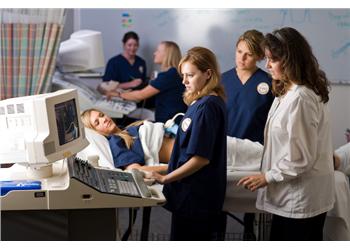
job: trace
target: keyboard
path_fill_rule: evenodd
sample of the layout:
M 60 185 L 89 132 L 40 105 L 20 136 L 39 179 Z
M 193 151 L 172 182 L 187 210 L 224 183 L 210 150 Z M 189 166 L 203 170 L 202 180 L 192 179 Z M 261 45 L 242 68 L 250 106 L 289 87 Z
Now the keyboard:
M 104 193 L 136 197 L 140 198 L 145 197 L 151 197 L 152 195 L 143 180 L 143 178 L 140 179 L 140 173 L 137 174 L 128 172 L 112 170 L 108 169 L 103 169 L 95 168 L 86 161 L 82 160 L 78 158 L 69 158 L 68 166 L 70 177 L 78 180 L 100 192 Z M 139 176 L 135 178 L 135 177 L 138 174 Z
M 103 98 L 102 100 L 96 100 L 94 106 L 99 109 L 105 110 L 105 109 L 109 110 L 113 110 L 114 112 L 118 112 L 124 114 L 128 114 L 136 109 L 136 103 L 130 101 L 120 100 L 108 100 Z

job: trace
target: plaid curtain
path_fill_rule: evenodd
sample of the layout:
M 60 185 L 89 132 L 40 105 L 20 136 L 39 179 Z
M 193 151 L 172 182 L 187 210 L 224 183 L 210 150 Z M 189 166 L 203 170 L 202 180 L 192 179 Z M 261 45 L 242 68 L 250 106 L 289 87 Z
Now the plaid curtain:
M 25 23 L 18 19 L 14 22 L 1 20 L 0 15 L 0 100 L 20 96 L 25 96 L 49 92 L 51 85 L 51 81 L 55 67 L 56 57 L 63 28 L 64 13 L 63 10 L 37 10 L 29 9 L 31 20 L 25 19 Z M 53 18 L 59 20 L 56 22 L 48 21 L 44 22 L 36 17 L 33 18 L 33 13 L 43 15 L 49 13 L 51 20 L 53 11 L 55 15 Z M 0 10 L 0 12 L 7 12 L 12 10 Z M 23 16 L 23 9 L 19 15 Z M 17 13 L 11 13 L 13 16 Z M 18 18 L 23 20 L 25 18 Z

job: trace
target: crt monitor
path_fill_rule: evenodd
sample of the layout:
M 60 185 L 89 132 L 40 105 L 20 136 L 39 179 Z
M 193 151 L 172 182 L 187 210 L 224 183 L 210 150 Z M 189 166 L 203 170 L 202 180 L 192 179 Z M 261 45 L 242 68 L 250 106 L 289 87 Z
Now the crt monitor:
M 104 60 L 104 55 L 102 43 L 102 37 L 101 32 L 90 30 L 82 30 L 72 33 L 69 40 L 63 41 L 60 45 L 58 53 L 58 59 L 57 64 L 59 68 L 62 72 L 81 72 L 103 67 L 105 63 Z
M 17 163 L 29 167 L 29 171 L 34 176 L 38 178 L 48 177 L 53 173 L 49 163 L 66 158 L 80 151 L 88 145 L 85 135 L 84 128 L 80 119 L 80 114 L 77 91 L 72 89 L 66 89 L 51 93 L 6 99 L 0 102 L 0 163 Z

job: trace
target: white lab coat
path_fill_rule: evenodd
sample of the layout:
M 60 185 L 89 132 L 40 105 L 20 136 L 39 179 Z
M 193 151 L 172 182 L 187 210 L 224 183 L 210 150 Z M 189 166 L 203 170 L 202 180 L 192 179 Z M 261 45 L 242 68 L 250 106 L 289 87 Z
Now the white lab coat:
M 291 218 L 306 218 L 315 216 L 328 211 L 333 207 L 334 199 L 334 174 L 332 156 L 332 146 L 328 105 L 321 102 L 319 96 L 304 86 L 294 85 L 283 98 L 275 98 L 270 110 L 265 127 L 265 139 L 262 166 L 262 170 L 269 184 L 264 188 L 259 189 L 256 204 L 257 208 L 281 216 Z

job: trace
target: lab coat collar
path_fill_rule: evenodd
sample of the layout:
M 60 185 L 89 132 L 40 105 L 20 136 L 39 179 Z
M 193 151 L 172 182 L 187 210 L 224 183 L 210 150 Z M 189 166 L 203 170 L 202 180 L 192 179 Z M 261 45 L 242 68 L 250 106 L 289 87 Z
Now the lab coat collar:
M 289 89 L 284 96 L 280 97 L 279 96 L 280 103 L 283 100 L 284 101 L 288 99 L 292 96 L 293 96 L 296 91 L 300 86 L 296 84 L 292 83 L 291 87 Z
M 292 83 L 291 87 L 290 87 L 289 91 L 294 92 L 299 86 L 299 85 Z

